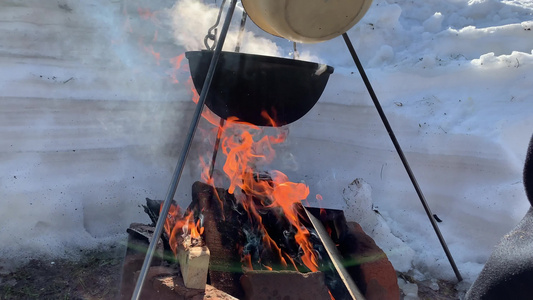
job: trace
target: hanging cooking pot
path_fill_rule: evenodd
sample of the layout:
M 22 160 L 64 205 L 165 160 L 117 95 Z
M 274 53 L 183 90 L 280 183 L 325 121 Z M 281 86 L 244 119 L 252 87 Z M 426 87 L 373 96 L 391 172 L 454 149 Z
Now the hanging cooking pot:
M 244 8 L 252 21 L 259 27 L 270 34 L 284 38 L 292 41 L 304 43 L 314 43 L 329 40 L 344 33 L 361 20 L 370 7 L 372 0 L 241 0 Z
M 276 126 L 286 125 L 297 120 L 306 114 L 316 103 L 322 94 L 333 68 L 326 65 L 296 60 L 275 57 L 229 52 L 222 52 L 205 102 L 206 106 L 221 118 L 226 119 L 232 116 L 246 122 L 261 126 L 273 126 L 269 120 L 262 115 L 264 111 L 276 122 Z M 185 53 L 189 63 L 192 80 L 197 91 L 201 91 L 203 86 L 213 53 L 212 51 L 191 51 Z

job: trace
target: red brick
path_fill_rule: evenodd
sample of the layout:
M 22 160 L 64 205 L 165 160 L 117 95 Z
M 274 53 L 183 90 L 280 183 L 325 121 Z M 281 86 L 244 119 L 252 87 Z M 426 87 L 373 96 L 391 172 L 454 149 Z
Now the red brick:
M 360 253 L 353 254 L 355 259 L 362 262 L 360 268 L 362 282 L 356 282 L 363 292 L 365 290 L 364 295 L 367 300 L 383 300 L 394 299 L 396 300 L 400 298 L 400 293 L 397 281 L 396 273 L 392 265 L 383 251 L 379 248 L 371 237 L 366 234 L 358 223 L 354 222 L 347 222 L 350 232 L 355 235 L 355 239 L 358 244 L 357 249 L 364 250 Z
M 324 276 L 322 272 L 303 273 L 292 271 L 248 271 L 241 278 L 241 283 L 244 290 L 246 299 L 260 300 L 275 299 L 298 300 L 321 299 L 330 299 L 329 293 L 324 281 Z

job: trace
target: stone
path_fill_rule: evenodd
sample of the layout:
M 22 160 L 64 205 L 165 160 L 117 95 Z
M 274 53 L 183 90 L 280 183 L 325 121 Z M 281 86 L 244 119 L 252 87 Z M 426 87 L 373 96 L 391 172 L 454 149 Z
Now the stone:
M 210 299 L 223 300 L 238 300 L 238 298 L 232 296 L 210 285 L 206 285 L 204 300 Z
M 419 299 L 418 294 L 418 285 L 415 283 L 408 282 L 400 278 L 399 280 L 398 278 L 400 288 L 403 292 L 404 296 L 404 300 L 408 299 L 411 300 Z
M 189 288 L 200 289 L 205 289 L 209 265 L 210 256 L 210 252 L 207 246 L 196 246 L 192 247 L 190 244 L 190 236 L 180 243 L 179 243 L 177 251 L 177 257 L 185 286 Z

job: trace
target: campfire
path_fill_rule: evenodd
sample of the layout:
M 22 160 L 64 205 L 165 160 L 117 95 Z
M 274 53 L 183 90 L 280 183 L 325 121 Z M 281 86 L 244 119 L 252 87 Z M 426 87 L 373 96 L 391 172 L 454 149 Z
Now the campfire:
M 274 145 L 284 142 L 286 138 L 286 131 L 277 127 L 274 134 L 268 135 L 259 127 L 230 118 L 220 130 L 221 150 L 225 157 L 223 169 L 229 184 L 228 189 L 216 188 L 213 177 L 209 177 L 209 165 L 204 164 L 203 183 L 197 182 L 192 187 L 192 202 L 180 219 L 178 207 L 172 206 L 164 229 L 173 253 L 179 257 L 177 250 L 183 239 L 194 241 L 201 238 L 199 233 L 204 232 L 204 238 L 211 251 L 211 266 L 210 279 L 215 281 L 214 286 L 238 296 L 243 296 L 238 281 L 241 274 L 247 274 L 251 271 L 294 271 L 300 273 L 317 272 L 321 269 L 333 274 L 328 257 L 316 234 L 305 217 L 305 213 L 300 203 L 308 197 L 309 189 L 305 184 L 292 182 L 281 171 L 260 172 L 258 168 L 270 164 L 275 156 Z
M 275 157 L 275 147 L 286 140 L 289 131 L 284 126 L 304 116 L 318 101 L 333 70 L 332 66 L 289 59 L 239 53 L 241 38 L 240 34 L 234 52 L 223 52 L 222 48 L 236 3 L 232 0 L 218 40 L 211 30 L 218 26 L 223 4 L 219 12 L 219 17 L 204 39 L 207 50 L 186 52 L 191 74 L 189 81 L 196 107 L 188 134 L 166 198 L 160 201 L 147 199 L 144 208 L 152 221 L 151 225 L 133 224 L 128 229 L 129 237 L 121 293 L 122 299 L 199 299 L 204 298 L 227 299 L 391 299 L 400 298 L 394 270 L 384 254 L 356 223 L 347 223 L 342 211 L 329 209 L 305 207 L 302 203 L 310 197 L 309 187 L 303 183 L 292 181 L 282 171 L 270 169 L 270 165 Z M 201 181 L 193 183 L 190 204 L 184 208 L 172 201 L 201 115 L 214 127 L 206 133 L 216 137 L 211 159 L 201 156 L 199 160 L 202 167 Z M 215 173 L 215 162 L 220 148 L 223 172 Z M 240 28 L 242 33 L 248 15 L 243 11 Z M 177 67 L 181 64 L 182 54 L 175 61 Z
M 125 274 L 125 280 L 133 280 L 143 254 L 140 245 L 152 239 L 153 227 L 159 218 L 165 218 L 164 231 L 158 250 L 157 259 L 151 264 L 167 267 L 153 274 L 167 280 L 159 281 L 159 289 L 164 286 L 185 299 L 192 295 L 208 294 L 243 299 L 280 299 L 284 296 L 319 299 L 352 299 L 350 288 L 355 288 L 358 293 L 371 291 L 366 283 L 358 257 L 364 256 L 355 231 L 350 228 L 341 211 L 321 208 L 305 208 L 301 203 L 309 197 L 309 187 L 303 183 L 293 182 L 281 171 L 267 169 L 275 157 L 275 147 L 286 140 L 288 132 L 285 128 L 276 126 L 275 121 L 264 112 L 263 116 L 273 125 L 267 129 L 229 117 L 222 126 L 210 112 L 206 111 L 203 116 L 212 124 L 220 143 L 224 176 L 211 176 L 211 166 L 202 159 L 202 180 L 192 184 L 192 202 L 185 210 L 173 202 L 167 216 L 161 216 L 162 201 L 147 199 L 145 210 L 152 220 L 152 225 L 133 224 L 128 230 L 130 234 L 128 254 L 125 265 L 125 273 L 130 272 L 130 279 Z M 326 250 L 328 241 L 339 252 L 335 258 Z M 123 298 L 128 300 L 132 293 L 123 284 Z M 340 260 L 344 266 L 345 274 L 335 266 Z M 313 223 L 311 218 L 316 218 L 319 224 Z M 321 235 L 320 228 L 326 233 Z M 359 281 L 356 286 L 353 280 Z

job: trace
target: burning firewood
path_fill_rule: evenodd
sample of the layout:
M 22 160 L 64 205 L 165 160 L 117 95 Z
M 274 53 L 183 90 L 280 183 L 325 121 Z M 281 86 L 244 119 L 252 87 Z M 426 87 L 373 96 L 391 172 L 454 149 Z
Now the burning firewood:
M 287 133 L 281 130 L 275 135 L 268 135 L 256 127 L 247 126 L 235 120 L 228 119 L 225 126 L 219 128 L 222 153 L 227 156 L 223 169 L 230 183 L 228 189 L 216 188 L 209 165 L 202 163 L 205 168 L 202 177 L 203 182 L 195 182 L 192 187 L 192 202 L 184 213 L 175 204 L 171 205 L 168 215 L 160 216 L 154 203 L 147 202 L 146 210 L 152 220 L 165 217 L 164 227 L 169 246 L 178 259 L 185 284 L 189 287 L 205 288 L 207 268 L 209 275 L 209 284 L 238 298 L 257 299 L 257 290 L 254 282 L 265 276 L 281 284 L 270 284 L 270 292 L 276 291 L 280 295 L 298 295 L 298 289 L 308 291 L 320 284 L 315 296 L 322 298 L 350 299 L 357 288 L 350 277 L 359 274 L 357 265 L 347 270 L 341 267 L 341 260 L 354 258 L 349 252 L 332 260 L 331 253 L 336 253 L 338 247 L 345 248 L 350 239 L 342 212 L 332 213 L 325 210 L 315 211 L 312 219 L 300 202 L 309 197 L 309 187 L 303 183 L 291 182 L 288 176 L 279 171 L 259 172 L 256 167 L 270 162 L 274 156 L 272 145 L 284 142 Z M 295 290 L 291 282 L 300 280 L 304 283 Z M 321 232 L 315 222 L 329 223 Z M 321 284 L 308 278 L 321 278 Z M 282 281 L 274 275 L 290 278 Z M 240 283 L 248 287 L 245 294 Z M 331 237 L 329 245 L 323 242 Z
M 256 211 L 252 213 L 246 210 L 243 203 L 239 203 L 234 196 L 224 189 L 214 188 L 207 184 L 195 182 L 192 191 L 193 201 L 189 209 L 203 212 L 206 242 L 211 251 L 211 263 L 209 272 L 212 285 L 239 298 L 251 299 L 252 294 L 256 295 L 257 289 L 250 285 L 263 276 L 271 277 L 261 272 L 268 272 L 297 280 L 304 278 L 322 278 L 322 284 L 325 291 L 332 290 L 336 299 L 345 299 L 349 296 L 342 283 L 310 222 L 305 219 L 305 213 L 301 204 L 294 208 L 295 215 L 299 216 L 301 224 L 309 231 L 309 242 L 318 259 L 316 263 L 320 271 L 316 272 L 307 268 L 303 258 L 305 254 L 296 240 L 297 231 L 290 222 L 286 220 L 282 210 L 276 207 L 259 205 L 257 200 Z M 281 286 L 270 285 L 272 289 L 277 289 L 281 293 L 291 296 L 292 283 Z M 304 280 L 306 284 L 300 288 L 312 290 L 312 286 L 316 284 L 316 280 Z M 242 288 L 241 283 L 248 287 L 245 294 Z
M 211 251 L 209 274 L 210 281 L 213 286 L 230 294 L 240 299 L 244 295 L 241 287 L 239 283 L 239 279 L 242 273 L 239 255 L 235 248 L 240 239 L 239 236 L 240 228 L 233 222 L 224 222 L 225 215 L 224 208 L 217 199 L 225 199 L 227 193 L 222 189 L 215 189 L 209 185 L 197 182 L 192 185 L 192 202 L 189 209 L 202 212 L 204 221 L 203 221 L 205 241 Z
M 161 200 L 154 200 L 147 198 L 146 199 L 146 205 L 142 205 L 144 212 L 148 215 L 152 222 L 152 226 L 155 226 L 159 217 L 159 213 L 161 205 L 164 202 Z M 177 205 L 176 201 L 172 201 L 172 205 Z
M 172 204 L 169 213 L 166 217 L 164 226 L 169 245 L 178 261 L 185 286 L 188 288 L 199 289 L 205 289 L 207 278 L 210 256 L 210 252 L 202 238 L 203 228 L 199 220 L 195 222 L 194 213 L 191 209 L 182 215 L 179 206 Z M 147 204 L 150 205 L 149 199 L 147 199 Z

